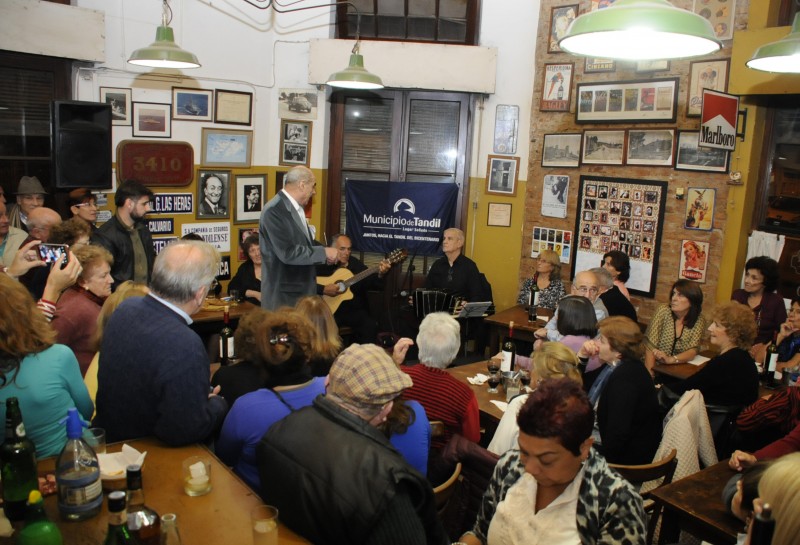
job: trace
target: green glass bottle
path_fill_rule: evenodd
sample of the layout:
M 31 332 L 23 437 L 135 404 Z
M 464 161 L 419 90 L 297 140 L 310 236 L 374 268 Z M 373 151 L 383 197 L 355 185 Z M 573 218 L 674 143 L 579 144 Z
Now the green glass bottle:
M 128 528 L 128 524 L 126 504 L 126 494 L 122 491 L 113 491 L 108 496 L 108 507 L 109 515 L 108 532 L 103 545 L 125 545 L 132 544 L 139 545 L 138 541 L 131 533 Z
M 20 531 L 17 543 L 20 545 L 63 545 L 63 539 L 60 531 L 57 525 L 48 519 L 45 513 L 42 495 L 38 490 L 31 490 L 28 499 L 28 512 L 26 520 L 26 526 Z
M 6 401 L 6 417 L 5 440 L 0 448 L 0 471 L 2 475 L 4 508 L 7 518 L 12 521 L 19 521 L 24 519 L 27 511 L 26 501 L 31 490 L 38 490 L 37 464 L 35 456 L 35 445 L 27 438 L 18 399 L 10 396 Z

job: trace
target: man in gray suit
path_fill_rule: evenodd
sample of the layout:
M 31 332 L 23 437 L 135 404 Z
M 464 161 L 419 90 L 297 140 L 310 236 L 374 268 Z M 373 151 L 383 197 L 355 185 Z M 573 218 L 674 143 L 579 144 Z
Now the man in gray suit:
M 304 208 L 315 194 L 316 180 L 311 170 L 301 165 L 291 169 L 284 178 L 284 187 L 265 206 L 260 219 L 259 235 L 262 258 L 262 307 L 271 310 L 287 305 L 292 307 L 300 297 L 316 294 L 316 264 L 334 263 L 337 257 L 337 248 L 326 247 L 315 241 L 304 214 Z

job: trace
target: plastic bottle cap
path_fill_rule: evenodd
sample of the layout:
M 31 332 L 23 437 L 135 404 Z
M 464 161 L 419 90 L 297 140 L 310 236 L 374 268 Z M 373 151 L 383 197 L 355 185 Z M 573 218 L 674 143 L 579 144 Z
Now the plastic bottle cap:
M 83 428 L 89 426 L 81 418 L 76 408 L 72 408 L 68 409 L 67 417 L 60 422 L 66 422 L 67 434 L 68 439 L 74 439 L 81 438 L 83 433 Z
M 29 505 L 33 505 L 42 502 L 42 497 L 41 493 L 37 490 L 31 490 L 28 497 L 28 503 Z

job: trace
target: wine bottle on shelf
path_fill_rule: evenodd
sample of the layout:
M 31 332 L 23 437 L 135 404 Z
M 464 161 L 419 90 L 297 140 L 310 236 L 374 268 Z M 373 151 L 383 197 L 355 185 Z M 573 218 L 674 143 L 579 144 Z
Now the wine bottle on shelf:
M 538 285 L 538 274 L 534 275 L 532 284 L 530 288 L 529 300 L 528 313 L 528 322 L 535 322 L 538 310 L 540 291 L 541 291 Z
M 229 305 L 224 305 L 224 324 L 222 329 L 219 334 L 220 338 L 219 345 L 220 359 L 221 365 L 225 366 L 233 362 L 235 358 L 234 339 L 234 334 L 233 330 L 230 326 Z
M 160 519 L 157 512 L 145 505 L 145 497 L 142 484 L 142 470 L 140 465 L 136 464 L 127 466 L 126 472 L 128 496 L 127 521 L 129 531 L 135 536 L 142 545 L 160 545 Z
M 20 531 L 17 543 L 20 545 L 63 545 L 63 538 L 57 525 L 48 519 L 44 509 L 44 505 L 41 493 L 37 490 L 31 490 L 28 499 L 28 511 L 25 527 Z
M 5 440 L 0 448 L 0 471 L 2 475 L 3 490 L 2 494 L 6 516 L 11 521 L 24 520 L 27 510 L 26 503 L 31 490 L 38 490 L 37 464 L 35 456 L 35 447 L 32 441 L 27 437 L 19 404 L 17 397 L 11 397 L 6 400 L 6 417 Z
M 766 355 L 763 376 L 765 385 L 770 387 L 775 385 L 775 374 L 777 366 L 778 355 L 777 338 L 777 333 L 775 333 L 772 341 L 768 346 L 766 350 Z
M 178 530 L 177 517 L 174 513 L 168 513 L 161 516 L 161 534 L 160 545 L 182 545 L 181 537 Z
M 132 535 L 127 526 L 126 494 L 122 491 L 114 491 L 108 494 L 108 531 L 103 545 L 128 545 L 139 544 L 138 540 Z
M 509 334 L 504 340 L 502 346 L 502 353 L 501 372 L 506 372 L 513 371 L 515 364 L 516 346 L 513 337 L 514 322 L 512 320 L 509 324 Z
M 772 509 L 770 504 L 764 503 L 761 513 L 754 516 L 752 524 L 750 545 L 771 545 L 773 535 L 775 528 L 775 521 L 772 517 Z
M 82 437 L 84 423 L 75 407 L 69 409 L 66 419 L 67 441 L 56 462 L 56 480 L 58 491 L 58 505 L 60 514 L 65 520 L 76 521 L 88 519 L 98 514 L 101 510 L 103 498 L 102 485 L 97 455 Z

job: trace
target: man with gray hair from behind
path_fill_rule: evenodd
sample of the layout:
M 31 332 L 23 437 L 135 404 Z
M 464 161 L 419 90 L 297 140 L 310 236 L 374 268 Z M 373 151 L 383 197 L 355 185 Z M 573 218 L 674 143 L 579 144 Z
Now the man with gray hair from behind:
M 209 359 L 200 337 L 190 329 L 191 316 L 197 312 L 215 280 L 220 254 L 209 244 L 201 241 L 181 240 L 166 247 L 155 259 L 149 295 L 125 300 L 114 313 L 105 328 L 99 359 L 96 426 L 105 428 L 109 442 L 153 435 L 170 445 L 177 446 L 202 441 L 210 437 L 221 423 L 227 411 L 227 403 L 218 393 L 219 387 L 210 393 Z

